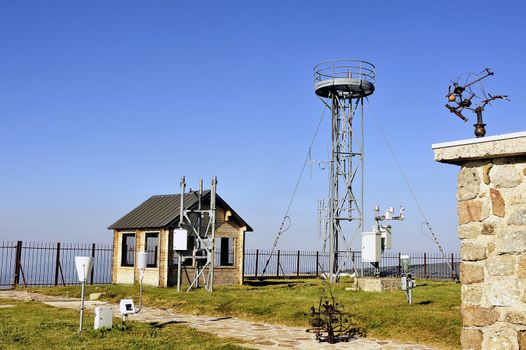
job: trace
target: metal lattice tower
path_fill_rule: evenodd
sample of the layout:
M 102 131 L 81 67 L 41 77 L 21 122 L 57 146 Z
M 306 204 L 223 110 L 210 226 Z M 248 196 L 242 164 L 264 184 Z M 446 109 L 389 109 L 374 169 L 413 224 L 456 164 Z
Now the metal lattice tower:
M 363 232 L 364 170 L 363 99 L 375 91 L 375 65 L 364 61 L 344 59 L 329 61 L 316 65 L 314 69 L 314 84 L 315 92 L 332 112 L 330 175 L 329 196 L 325 209 L 327 214 L 327 232 L 329 247 L 329 274 L 331 283 L 336 281 L 339 270 L 338 261 L 339 239 L 345 241 L 347 252 L 351 249 L 346 243 L 342 222 L 350 222 L 355 234 Z
M 182 262 L 186 259 L 190 259 L 195 262 L 194 269 L 194 276 L 187 291 L 199 286 L 199 281 L 201 279 L 207 291 L 212 292 L 214 281 L 215 253 L 216 206 L 216 198 L 217 178 L 213 177 L 211 181 L 211 187 L 209 197 L 209 205 L 203 206 L 202 200 L 203 194 L 203 182 L 201 179 L 197 193 L 198 201 L 198 206 L 194 209 L 186 209 L 184 204 L 186 183 L 185 177 L 183 176 L 180 184 L 181 188 L 180 203 L 179 228 L 183 228 L 186 225 L 190 230 L 189 234 L 194 243 L 193 250 L 189 256 L 184 256 L 183 252 L 175 252 L 178 256 L 177 287 L 178 293 L 181 289 L 182 269 Z M 197 218 L 192 220 L 191 215 Z

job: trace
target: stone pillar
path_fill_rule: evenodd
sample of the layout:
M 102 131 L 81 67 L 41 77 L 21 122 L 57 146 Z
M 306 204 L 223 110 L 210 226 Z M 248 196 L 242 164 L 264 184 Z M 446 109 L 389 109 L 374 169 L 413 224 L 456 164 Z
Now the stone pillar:
M 518 133 L 432 145 L 436 161 L 460 166 L 457 189 L 458 217 L 458 233 L 461 243 L 461 261 L 460 271 L 463 327 L 461 337 L 462 349 L 526 349 L 526 132 Z

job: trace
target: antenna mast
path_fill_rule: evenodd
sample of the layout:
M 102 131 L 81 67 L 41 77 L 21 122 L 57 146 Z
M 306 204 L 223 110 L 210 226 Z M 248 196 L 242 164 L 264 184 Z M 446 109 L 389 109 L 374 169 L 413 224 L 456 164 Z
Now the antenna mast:
M 336 282 L 339 271 L 338 258 L 339 243 L 340 237 L 347 244 L 342 226 L 343 222 L 353 223 L 354 229 L 354 234 L 361 233 L 363 229 L 364 173 L 364 146 L 363 123 L 364 114 L 363 107 L 364 97 L 371 95 L 375 89 L 375 65 L 364 61 L 344 59 L 328 61 L 314 66 L 314 85 L 315 93 L 332 112 L 331 142 L 332 146 L 330 164 L 329 198 L 324 209 L 326 213 L 329 245 L 329 277 L 331 283 Z M 347 252 L 351 248 L 346 246 Z

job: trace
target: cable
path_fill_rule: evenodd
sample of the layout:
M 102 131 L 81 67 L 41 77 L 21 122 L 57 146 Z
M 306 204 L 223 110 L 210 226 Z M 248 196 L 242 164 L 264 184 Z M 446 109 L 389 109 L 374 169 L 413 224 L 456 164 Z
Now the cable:
M 326 106 L 324 106 L 318 123 L 313 137 L 312 139 L 300 173 L 295 185 L 292 195 L 287 208 L 279 229 L 278 233 L 273 243 L 270 254 L 266 262 L 262 273 L 264 274 L 270 262 L 272 256 L 282 234 L 288 230 L 291 225 L 291 221 L 288 215 L 290 210 L 296 194 L 304 172 L 307 164 L 310 158 L 311 150 L 315 141 L 326 111 Z M 287 222 L 289 225 L 285 226 Z
M 434 242 L 437 246 L 440 252 L 445 259 L 448 259 L 436 235 L 432 229 L 428 219 L 424 212 L 422 207 L 415 194 L 405 174 L 383 129 L 371 104 L 369 104 L 375 121 L 390 152 L 410 193 L 422 217 L 423 221 L 421 228 L 421 232 L 428 238 L 430 237 L 425 234 L 422 228 L 425 225 L 430 233 Z M 453 266 L 448 264 L 449 267 L 454 276 L 458 277 L 456 272 L 454 270 Z M 366 98 L 369 103 L 368 97 L 366 97 Z

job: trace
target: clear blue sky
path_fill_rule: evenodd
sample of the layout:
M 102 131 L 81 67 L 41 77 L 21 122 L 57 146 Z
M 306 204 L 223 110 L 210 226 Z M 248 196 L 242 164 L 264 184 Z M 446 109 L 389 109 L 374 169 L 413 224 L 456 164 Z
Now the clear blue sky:
M 360 58 L 377 65 L 377 91 L 370 99 L 432 224 L 448 252 L 457 250 L 456 225 L 456 167 L 434 163 L 430 144 L 472 137 L 473 128 L 457 119 L 443 107 L 449 81 L 464 72 L 491 67 L 497 74 L 485 85 L 489 92 L 509 94 L 513 102 L 497 102 L 486 110 L 489 135 L 525 130 L 525 6 L 522 2 L 468 1 L 457 2 L 419 1 L 234 1 L 62 1 L 5 1 L 0 4 L 0 122 L 0 240 L 111 242 L 111 233 L 106 227 L 152 194 L 178 193 L 181 174 L 195 188 L 200 178 L 219 177 L 218 192 L 256 229 L 248 238 L 248 247 L 269 248 L 276 233 L 322 109 L 312 89 L 312 71 L 314 64 L 333 58 Z M 436 251 L 434 245 L 420 233 L 421 218 L 369 113 L 366 128 L 366 208 L 403 204 L 407 209 L 407 221 L 396 224 L 394 250 Z M 292 227 L 284 236 L 281 249 L 322 249 L 316 234 L 316 199 L 327 195 L 327 173 L 314 168 L 306 173 L 291 213 Z M 312 155 L 319 160 L 327 153 L 329 124 L 326 118 Z

